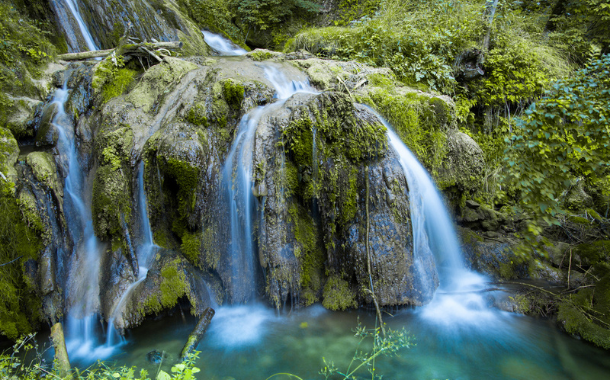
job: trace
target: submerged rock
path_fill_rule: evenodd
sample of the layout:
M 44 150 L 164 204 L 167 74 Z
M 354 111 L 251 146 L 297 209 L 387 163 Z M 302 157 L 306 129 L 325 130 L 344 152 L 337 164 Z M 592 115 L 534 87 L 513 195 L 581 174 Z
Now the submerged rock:
M 148 361 L 154 364 L 158 364 L 163 363 L 161 362 L 169 356 L 163 350 L 163 352 L 156 350 L 154 350 L 147 353 L 146 357 Z

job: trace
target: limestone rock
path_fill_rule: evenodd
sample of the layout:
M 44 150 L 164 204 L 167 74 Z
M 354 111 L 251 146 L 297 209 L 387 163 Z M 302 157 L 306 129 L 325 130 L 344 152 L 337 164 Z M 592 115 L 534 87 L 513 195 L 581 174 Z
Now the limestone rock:
M 484 156 L 483 152 L 476 142 L 468 135 L 457 130 L 449 130 L 447 134 L 447 152 L 446 157 L 442 164 L 438 177 L 439 186 L 445 191 L 452 191 L 469 194 L 474 192 L 479 189 L 482 184 L 482 178 L 484 174 L 485 166 Z

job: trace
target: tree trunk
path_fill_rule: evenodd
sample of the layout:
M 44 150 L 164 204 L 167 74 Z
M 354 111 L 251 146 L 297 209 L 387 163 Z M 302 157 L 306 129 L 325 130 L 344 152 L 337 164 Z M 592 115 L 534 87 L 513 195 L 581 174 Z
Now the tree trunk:
M 71 378 L 70 373 L 71 368 L 66 347 L 62 324 L 59 321 L 52 326 L 51 331 L 51 337 L 54 347 L 56 364 L 59 371 L 59 375 L 63 378 Z
M 210 308 L 207 308 L 202 315 L 199 321 L 194 329 L 189 336 L 185 345 L 181 352 L 181 357 L 184 361 L 192 351 L 194 351 L 202 337 L 205 333 L 215 313 L 214 309 Z
M 92 51 L 64 54 L 58 56 L 58 59 L 67 61 L 76 60 L 83 60 L 95 58 L 105 57 L 116 51 L 118 55 L 129 55 L 152 56 L 156 59 L 161 60 L 153 52 L 159 49 L 174 50 L 180 49 L 182 46 L 182 42 L 178 41 L 171 41 L 169 42 L 143 43 L 135 44 L 127 44 L 115 49 Z

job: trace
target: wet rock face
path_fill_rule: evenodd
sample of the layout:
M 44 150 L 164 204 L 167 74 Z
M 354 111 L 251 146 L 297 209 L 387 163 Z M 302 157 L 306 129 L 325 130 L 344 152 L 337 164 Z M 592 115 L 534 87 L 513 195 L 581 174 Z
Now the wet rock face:
M 364 108 L 354 106 L 346 96 L 336 93 L 318 94 L 296 94 L 270 116 L 261 120 L 256 133 L 254 164 L 256 189 L 264 208 L 260 221 L 258 246 L 261 265 L 267 269 L 268 296 L 279 306 L 291 295 L 302 293 L 306 301 L 319 298 L 322 283 L 312 284 L 311 275 L 324 266 L 340 279 L 346 280 L 350 287 L 341 291 L 345 297 L 371 302 L 370 296 L 360 290 L 371 288 L 367 262 L 370 256 L 371 276 L 376 297 L 381 305 L 411 304 L 419 305 L 429 301 L 438 283 L 433 257 L 425 258 L 426 271 L 431 274 L 427 281 L 415 275 L 406 179 L 395 154 L 388 150 L 384 126 Z M 336 306 L 328 302 L 329 308 L 342 308 L 340 300 Z M 321 294 L 332 300 L 334 294 Z M 328 292 L 337 292 L 336 287 L 330 287 Z
M 482 179 L 484 175 L 485 166 L 484 153 L 478 145 L 471 137 L 464 133 L 457 130 L 449 130 L 447 134 L 447 140 L 446 145 L 447 153 L 445 158 L 439 171 L 438 180 L 443 191 L 453 198 L 458 198 L 463 194 L 473 194 L 482 184 Z
M 285 101 L 274 99 L 274 86 L 264 75 L 264 66 L 274 66 L 303 80 L 305 76 L 293 64 L 280 62 L 278 56 L 260 63 L 247 57 L 181 59 L 164 57 L 163 62 L 146 70 L 128 92 L 105 103 L 91 89 L 94 68 L 87 64 L 63 76 L 60 80 L 76 87 L 65 107 L 75 125 L 77 146 L 86 168 L 96 236 L 105 244 L 100 281 L 101 312 L 106 319 L 113 318 L 118 329 L 136 326 L 146 317 L 187 301 L 197 315 L 210 305 L 210 299 L 239 301 L 246 290 L 232 287 L 235 276 L 229 250 L 231 233 L 222 171 L 242 117 L 259 106 L 267 105 L 254 133 L 250 192 L 255 200 L 252 237 L 256 258 L 256 295 L 268 298 L 277 308 L 289 302 L 299 306 L 321 301 L 330 309 L 342 309 L 372 302 L 372 293 L 381 306 L 426 304 L 439 284 L 432 254 L 419 259 L 422 272 L 415 271 L 408 184 L 396 153 L 389 148 L 384 125 L 365 107 L 354 103 L 350 95 L 330 90 L 320 94 L 298 93 Z M 52 240 L 66 237 L 61 207 L 66 166 L 60 156 L 56 168 L 49 154 L 41 151 L 29 155 L 22 175 L 36 185 L 23 185 L 18 195 L 31 204 L 42 224 L 55 220 Z M 38 265 L 39 280 L 50 309 L 61 309 L 56 297 L 62 289 L 67 265 L 56 259 L 63 244 L 49 244 Z M 142 241 L 141 211 L 137 193 L 139 168 L 142 167 L 147 213 L 157 250 L 145 280 L 130 289 L 139 276 L 133 249 Z M 499 216 L 472 209 L 463 219 L 493 233 Z M 444 104 L 431 114 L 444 130 L 450 130 Z M 41 134 L 39 149 L 55 149 L 52 128 Z M 354 75 L 343 79 L 355 87 L 365 78 Z M 51 119 L 54 111 L 46 105 L 39 120 Z M 328 89 L 335 89 L 342 81 L 330 81 Z M 427 106 L 436 107 L 432 97 L 425 98 Z M 455 161 L 459 171 L 471 165 Z M 53 200 L 45 206 L 44 197 Z
M 185 51 L 189 54 L 207 54 L 209 50 L 198 27 L 180 11 L 176 3 L 169 1 L 127 0 L 118 2 L 109 0 L 80 0 L 75 2 L 80 14 L 96 45 L 100 49 L 109 49 L 117 46 L 120 38 L 125 35 L 143 41 L 175 41 L 182 40 L 185 44 Z M 66 38 L 70 51 L 76 52 L 89 50 L 77 22 L 65 1 L 57 0 L 51 0 L 50 4 L 60 29 Z

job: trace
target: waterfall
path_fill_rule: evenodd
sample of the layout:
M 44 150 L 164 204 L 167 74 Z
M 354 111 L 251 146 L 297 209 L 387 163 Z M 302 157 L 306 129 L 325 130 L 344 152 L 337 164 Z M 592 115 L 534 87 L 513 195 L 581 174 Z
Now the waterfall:
M 316 92 L 307 82 L 302 82 L 289 79 L 277 68 L 270 66 L 264 66 L 265 75 L 275 88 L 277 97 L 279 101 L 268 105 L 259 107 L 245 115 L 239 123 L 237 136 L 233 143 L 223 168 L 223 185 L 230 215 L 230 241 L 228 250 L 231 258 L 231 285 L 232 303 L 244 303 L 254 298 L 255 294 L 256 261 L 253 237 L 253 218 L 256 214 L 258 202 L 252 192 L 253 149 L 255 132 L 262 117 L 278 109 L 289 97 L 298 92 Z
M 144 182 L 144 163 L 141 161 L 138 171 L 138 199 L 140 234 L 142 240 L 136 249 L 137 261 L 139 264 L 138 278 L 125 290 L 111 313 L 108 322 L 108 330 L 106 336 L 106 347 L 111 348 L 119 346 L 125 343 L 125 339 L 115 328 L 114 322 L 124 310 L 126 301 L 129 299 L 129 295 L 134 291 L 139 284 L 145 280 L 153 258 L 159 247 L 153 242 L 153 236 L 147 212 L 147 203 Z
M 68 312 L 67 321 L 68 326 L 66 340 L 70 357 L 84 359 L 90 357 L 92 351 L 98 345 L 96 340 L 98 323 L 97 313 L 100 301 L 99 294 L 100 260 L 103 248 L 94 233 L 90 204 L 84 199 L 85 177 L 76 146 L 74 124 L 63 108 L 70 94 L 66 83 L 62 88 L 55 91 L 51 104 L 56 104 L 57 112 L 53 120 L 53 124 L 59 135 L 57 147 L 59 154 L 60 167 L 64 167 L 67 171 L 64 187 L 64 207 L 66 220 L 71 238 L 74 243 L 74 248 L 71 259 L 72 263 L 69 275 L 67 297 Z M 96 353 L 97 357 L 105 356 L 105 353 Z
M 77 0 L 64 0 L 69 9 L 77 23 L 81 33 L 89 50 L 94 51 L 99 50 L 94 41 L 85 23 L 80 14 L 78 6 Z
M 222 36 L 218 34 L 212 33 L 208 31 L 202 30 L 202 34 L 204 35 L 204 39 L 207 44 L 221 55 L 226 56 L 237 56 L 246 54 L 248 52 L 246 50 L 238 46 L 229 40 Z
M 424 320 L 448 326 L 461 325 L 480 325 L 497 317 L 497 313 L 489 309 L 480 293 L 485 288 L 486 277 L 465 268 L 459 241 L 454 228 L 452 220 L 444 204 L 443 199 L 426 170 L 393 130 L 386 120 L 373 110 L 369 108 L 386 125 L 389 144 L 398 155 L 408 183 L 413 235 L 414 255 L 416 270 L 423 250 L 430 250 L 434 255 L 439 273 L 440 285 L 431 302 L 420 309 L 420 314 Z

